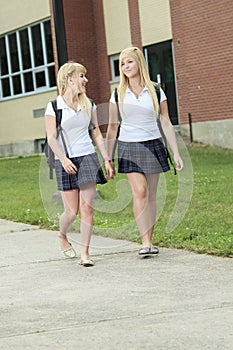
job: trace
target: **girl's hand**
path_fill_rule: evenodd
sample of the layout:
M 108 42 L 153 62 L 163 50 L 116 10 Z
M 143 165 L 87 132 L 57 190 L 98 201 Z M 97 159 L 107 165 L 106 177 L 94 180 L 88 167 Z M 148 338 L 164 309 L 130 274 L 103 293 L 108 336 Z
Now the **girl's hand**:
M 112 161 L 105 161 L 104 163 L 106 175 L 107 180 L 108 179 L 114 179 L 115 174 L 115 170 L 114 165 Z
M 65 157 L 64 158 L 62 162 L 62 165 L 65 171 L 69 174 L 75 174 L 77 172 L 77 168 L 69 158 Z
M 181 171 L 183 168 L 183 162 L 180 156 L 181 155 L 174 155 L 174 161 L 176 165 L 176 170 Z

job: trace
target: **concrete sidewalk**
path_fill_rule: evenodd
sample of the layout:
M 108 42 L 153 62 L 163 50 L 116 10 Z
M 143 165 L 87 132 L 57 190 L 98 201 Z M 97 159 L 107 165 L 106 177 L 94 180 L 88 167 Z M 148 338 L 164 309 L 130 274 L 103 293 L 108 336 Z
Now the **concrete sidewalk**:
M 57 232 L 38 229 L 38 227 L 0 220 L 0 241 L 1 247 L 0 270 L 0 297 L 1 324 L 0 329 L 0 350 L 70 349 L 107 350 L 113 349 L 126 350 L 148 349 L 163 350 L 194 350 L 210 349 L 227 350 L 233 349 L 233 259 L 201 255 L 181 250 L 161 249 L 158 257 L 142 259 L 137 256 L 139 245 L 125 241 L 108 239 L 96 236 L 92 236 L 91 255 L 97 265 L 88 269 L 78 264 L 78 259 L 69 260 L 64 258 L 59 250 Z M 74 233 L 69 236 L 76 250 L 80 252 L 80 236 Z

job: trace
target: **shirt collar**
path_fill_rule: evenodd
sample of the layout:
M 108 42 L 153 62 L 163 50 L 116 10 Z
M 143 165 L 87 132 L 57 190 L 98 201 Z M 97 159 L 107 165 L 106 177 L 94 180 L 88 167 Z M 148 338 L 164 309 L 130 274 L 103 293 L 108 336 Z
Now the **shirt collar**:
M 146 87 L 144 87 L 141 93 L 144 93 L 144 91 L 148 91 L 148 88 Z M 128 88 L 130 87 L 127 87 L 126 92 L 128 93 L 132 93 L 132 91 Z
M 70 109 L 70 107 L 66 104 L 61 95 L 58 95 L 57 98 L 57 108 L 60 109 Z M 78 111 L 82 110 L 81 109 L 80 105 L 78 105 Z

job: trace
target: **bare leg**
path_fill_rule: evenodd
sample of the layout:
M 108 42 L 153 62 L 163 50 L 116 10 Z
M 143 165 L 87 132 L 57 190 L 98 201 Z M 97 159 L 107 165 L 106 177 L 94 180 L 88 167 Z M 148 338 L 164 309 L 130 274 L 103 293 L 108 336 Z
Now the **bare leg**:
M 148 215 L 149 219 L 148 223 L 148 235 L 150 242 L 150 248 L 152 245 L 152 237 L 155 223 L 156 219 L 156 197 L 158 184 L 159 178 L 159 174 L 147 174 L 146 177 L 148 185 L 148 194 L 149 192 L 148 199 Z
M 156 217 L 156 195 L 158 182 L 159 178 L 159 174 L 149 174 L 145 175 L 138 173 L 128 173 L 127 177 L 132 189 L 133 195 L 133 206 L 135 219 L 142 239 L 142 247 L 152 247 L 152 236 L 154 228 Z
M 81 234 L 82 244 L 81 258 L 84 259 L 89 259 L 89 247 L 92 233 L 93 229 L 93 225 L 94 221 L 93 216 L 94 208 L 93 210 L 93 205 L 96 192 L 96 184 L 87 184 L 80 189 L 80 211 L 81 217 L 80 230 Z
M 150 247 L 150 239 L 148 233 L 148 223 L 149 217 L 147 208 L 148 196 L 148 186 L 146 178 L 143 174 L 139 173 L 127 173 L 127 177 L 132 189 L 133 195 L 133 205 L 134 215 L 142 240 L 142 247 Z
M 64 208 L 64 212 L 61 214 L 60 219 L 60 233 L 59 235 L 61 247 L 62 250 L 70 249 L 70 245 L 66 237 L 69 226 L 73 223 L 77 216 L 79 204 L 79 190 L 72 190 L 68 191 L 61 191 Z

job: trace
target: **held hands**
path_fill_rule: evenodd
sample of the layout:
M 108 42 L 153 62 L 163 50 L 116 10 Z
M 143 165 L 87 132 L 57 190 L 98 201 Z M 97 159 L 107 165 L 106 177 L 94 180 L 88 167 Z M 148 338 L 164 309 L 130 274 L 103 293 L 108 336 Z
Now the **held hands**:
M 115 174 L 115 170 L 113 162 L 109 159 L 111 158 L 104 160 L 104 163 L 106 175 L 107 180 L 112 179 L 114 179 Z
M 64 158 L 62 162 L 62 165 L 65 170 L 68 174 L 75 174 L 77 172 L 77 168 L 72 162 L 69 158 L 65 157 Z

